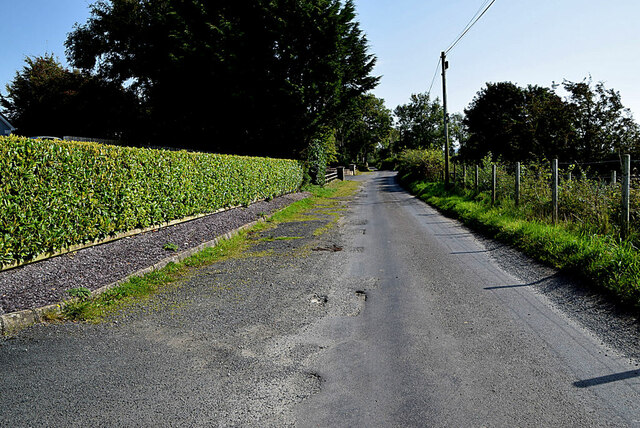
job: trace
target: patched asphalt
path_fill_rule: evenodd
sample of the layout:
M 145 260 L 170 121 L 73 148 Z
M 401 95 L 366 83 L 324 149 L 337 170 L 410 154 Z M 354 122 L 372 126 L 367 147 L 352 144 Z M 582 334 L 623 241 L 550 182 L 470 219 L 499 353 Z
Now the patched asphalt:
M 617 314 L 572 280 L 479 236 L 402 191 L 391 172 L 356 177 L 364 184 L 352 200 L 341 200 L 340 219 L 331 227 L 336 209 L 313 213 L 309 218 L 250 235 L 254 245 L 242 256 L 200 268 L 159 294 L 118 313 L 101 324 L 37 325 L 0 344 L 0 426 L 240 426 L 244 427 L 465 426 L 640 426 L 640 376 L 634 320 Z M 628 329 L 609 328 L 618 321 Z
M 0 380 L 0 426 L 285 426 L 294 424 L 292 410 L 295 405 L 320 390 L 323 379 L 302 364 L 309 356 L 322 350 L 321 346 L 297 340 L 297 335 L 313 322 L 331 313 L 352 317 L 360 312 L 363 302 L 352 284 L 341 282 L 341 260 L 347 252 L 313 251 L 316 247 L 346 246 L 338 229 L 334 227 L 317 237 L 318 230 L 335 221 L 335 215 L 314 212 L 309 220 L 287 223 L 251 236 L 253 244 L 246 254 L 200 269 L 158 294 L 112 316 L 100 324 L 37 325 L 0 344 L 0 365 L 3 375 Z

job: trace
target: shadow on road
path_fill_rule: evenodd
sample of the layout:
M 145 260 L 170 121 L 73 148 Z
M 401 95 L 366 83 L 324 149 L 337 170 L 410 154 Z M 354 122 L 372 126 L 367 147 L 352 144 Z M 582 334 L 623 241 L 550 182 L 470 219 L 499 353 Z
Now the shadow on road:
M 593 378 L 579 381 L 573 383 L 574 386 L 580 388 L 586 388 L 603 384 L 634 378 L 640 377 L 640 370 L 632 370 Z
M 556 275 L 553 275 L 542 278 L 536 281 L 531 282 L 524 284 L 516 284 L 500 286 L 484 287 L 484 290 L 490 290 L 503 289 L 514 288 L 527 287 L 543 283 L 544 282 L 558 277 L 557 273 Z

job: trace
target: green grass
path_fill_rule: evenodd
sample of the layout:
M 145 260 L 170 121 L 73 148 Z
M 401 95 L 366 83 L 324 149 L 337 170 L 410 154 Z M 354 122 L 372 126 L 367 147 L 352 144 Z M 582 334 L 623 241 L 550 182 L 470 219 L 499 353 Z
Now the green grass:
M 445 214 L 457 218 L 470 227 L 496 239 L 514 246 L 533 258 L 546 264 L 581 277 L 594 287 L 604 292 L 613 294 L 619 301 L 640 310 L 640 254 L 632 244 L 606 235 L 583 233 L 567 228 L 564 224 L 554 225 L 540 221 L 524 219 L 512 206 L 491 206 L 482 198 L 475 198 L 469 193 L 462 194 L 445 190 L 442 183 L 414 182 L 406 184 L 410 191 Z
M 163 268 L 140 277 L 133 277 L 120 285 L 94 297 L 74 289 L 69 294 L 76 298 L 63 304 L 61 315 L 50 320 L 63 320 L 101 322 L 105 317 L 134 303 L 142 301 L 174 285 L 191 274 L 195 269 L 231 258 L 246 257 L 257 257 L 271 255 L 269 251 L 257 253 L 248 251 L 255 242 L 252 237 L 257 233 L 276 227 L 281 223 L 313 220 L 315 212 L 325 213 L 329 210 L 337 211 L 340 200 L 353 194 L 360 185 L 355 182 L 346 181 L 344 182 L 334 182 L 324 187 L 314 186 L 303 189 L 311 193 L 311 196 L 296 202 L 275 213 L 264 222 L 257 224 L 248 230 L 242 231 L 230 239 L 224 240 L 214 247 L 207 248 L 178 263 L 169 263 Z M 295 240 L 303 237 L 279 237 L 272 240 Z M 328 224 L 334 225 L 338 219 L 334 217 Z M 322 234 L 330 226 L 322 226 Z M 313 235 L 320 234 L 317 229 Z

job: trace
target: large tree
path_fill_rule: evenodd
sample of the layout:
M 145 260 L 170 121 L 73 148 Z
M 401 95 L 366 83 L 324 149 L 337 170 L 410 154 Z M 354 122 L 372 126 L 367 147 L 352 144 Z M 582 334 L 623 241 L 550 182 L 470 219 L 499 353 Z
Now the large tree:
M 72 64 L 86 70 L 93 70 L 112 81 L 126 83 L 137 91 L 148 107 L 152 126 L 149 131 L 152 138 L 159 143 L 215 151 L 286 156 L 296 156 L 318 135 L 335 126 L 338 117 L 349 100 L 373 88 L 379 79 L 370 76 L 376 59 L 368 53 L 367 41 L 357 22 L 353 1 L 324 0 L 100 0 L 92 6 L 92 14 L 87 23 L 76 27 L 67 40 L 67 53 Z
M 369 93 L 354 98 L 350 108 L 346 110 L 346 114 L 338 121 L 339 125 L 336 129 L 336 141 L 339 159 L 344 164 L 355 162 L 361 164 L 368 162 L 370 157 L 382 148 L 388 146 L 391 135 L 393 120 L 391 112 L 384 104 L 384 100 Z
M 0 104 L 20 134 L 29 136 L 46 135 L 61 136 L 68 135 L 126 140 L 139 122 L 140 112 L 137 96 L 119 85 L 88 74 L 66 69 L 51 54 L 38 57 L 30 57 L 26 59 L 26 64 L 6 87 L 6 95 L 0 96 Z
M 640 155 L 640 129 L 628 109 L 623 106 L 618 92 L 605 88 L 602 82 L 593 85 L 589 79 L 581 82 L 564 81 L 562 86 L 568 94 L 564 100 L 555 91 L 559 85 L 550 88 L 535 86 L 520 87 L 510 82 L 488 83 L 485 88 L 478 92 L 465 112 L 464 122 L 469 130 L 469 138 L 459 151 L 463 158 L 477 160 L 489 153 L 508 161 L 523 161 L 546 158 L 559 158 L 568 161 L 597 161 L 619 157 L 623 153 L 631 153 L 635 156 Z
M 431 100 L 429 94 L 411 94 L 409 103 L 397 106 L 394 112 L 397 122 L 396 127 L 399 133 L 398 148 L 407 148 L 411 149 L 420 148 L 444 148 L 443 108 L 438 98 Z
M 603 83 L 599 82 L 593 85 L 590 78 L 579 82 L 563 81 L 563 87 L 568 92 L 567 107 L 575 131 L 571 146 L 571 152 L 573 159 L 586 161 L 620 157 L 625 153 L 633 154 L 634 158 L 640 154 L 640 128 L 634 120 L 630 110 L 622 105 L 620 93 L 612 89 L 606 89 Z
M 567 151 L 567 146 L 572 130 L 567 109 L 561 98 L 556 95 L 551 89 L 537 86 L 520 87 L 510 82 L 501 82 L 497 83 L 487 83 L 486 87 L 478 92 L 465 112 L 464 122 L 470 135 L 460 148 L 460 154 L 463 158 L 478 160 L 490 152 L 494 157 L 509 161 L 521 161 L 559 156 Z

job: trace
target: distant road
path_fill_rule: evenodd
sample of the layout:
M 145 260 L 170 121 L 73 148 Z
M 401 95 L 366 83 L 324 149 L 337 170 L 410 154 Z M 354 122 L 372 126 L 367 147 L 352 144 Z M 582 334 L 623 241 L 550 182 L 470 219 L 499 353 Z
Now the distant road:
M 535 283 L 554 280 L 531 264 L 529 278 L 519 278 L 503 263 L 495 260 L 487 243 L 403 191 L 396 183 L 394 172 L 380 172 L 354 177 L 364 185 L 353 200 L 314 214 L 310 221 L 286 223 L 252 237 L 251 253 L 194 271 L 174 286 L 96 325 L 73 324 L 38 326 L 0 343 L 0 426 L 110 426 L 367 427 L 479 427 L 640 426 L 640 370 L 635 361 L 609 348 L 535 289 Z M 329 227 L 336 211 L 344 215 L 335 227 Z

